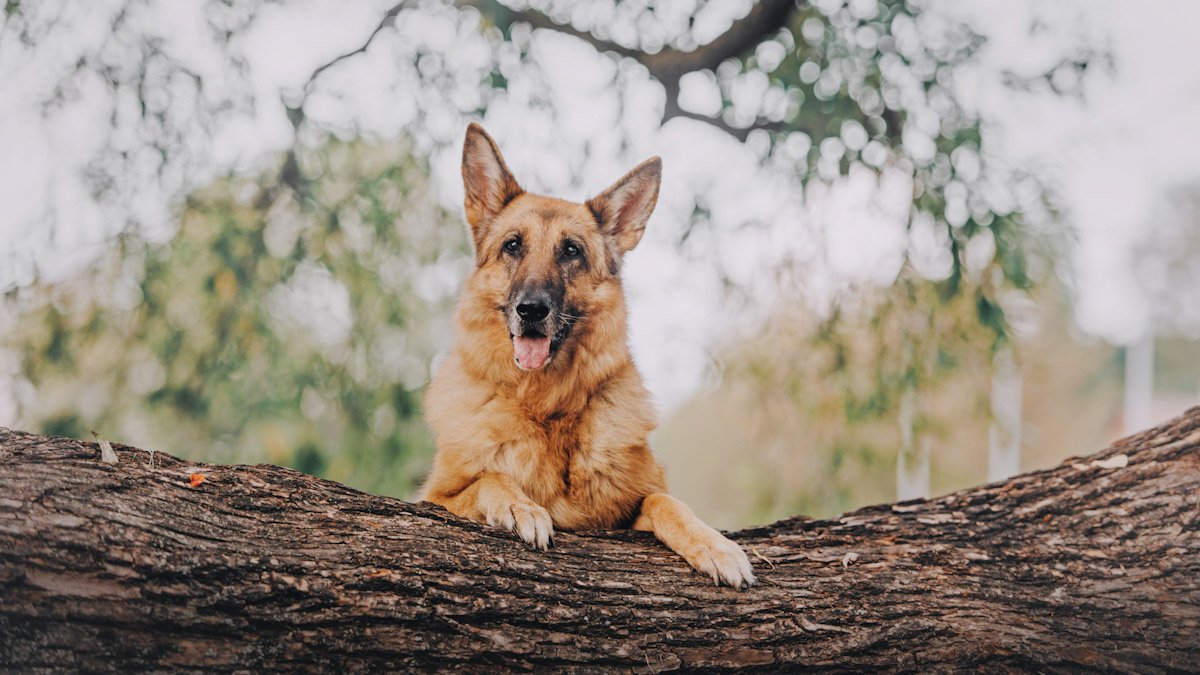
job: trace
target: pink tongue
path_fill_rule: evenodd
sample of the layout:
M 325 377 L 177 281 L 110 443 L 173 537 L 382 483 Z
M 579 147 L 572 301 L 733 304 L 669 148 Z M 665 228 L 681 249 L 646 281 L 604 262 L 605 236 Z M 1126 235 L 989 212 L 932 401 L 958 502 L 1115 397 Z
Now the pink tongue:
M 542 367 L 548 359 L 551 340 L 548 336 L 538 338 L 517 336 L 513 338 L 516 361 L 523 368 L 532 370 Z

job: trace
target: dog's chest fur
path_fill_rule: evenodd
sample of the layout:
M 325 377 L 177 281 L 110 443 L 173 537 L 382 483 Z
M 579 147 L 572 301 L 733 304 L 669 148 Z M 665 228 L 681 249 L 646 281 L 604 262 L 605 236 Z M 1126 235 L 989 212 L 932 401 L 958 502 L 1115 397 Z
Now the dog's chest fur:
M 637 420 L 635 416 L 615 410 L 610 399 L 597 400 L 580 412 L 554 415 L 542 420 L 525 412 L 519 401 L 497 396 L 492 403 L 505 414 L 489 416 L 492 420 L 504 420 L 492 429 L 496 449 L 487 460 L 488 468 L 512 476 L 529 497 L 549 510 L 556 524 L 565 529 L 621 526 L 632 515 L 639 497 L 645 493 L 647 477 L 638 473 L 644 473 L 645 433 L 650 422 Z M 615 418 L 637 421 L 629 434 L 614 434 L 604 426 Z
M 642 496 L 666 489 L 663 473 L 647 447 L 647 436 L 656 423 L 648 395 L 631 363 L 588 388 L 558 375 L 539 380 L 526 378 L 523 382 L 542 382 L 544 386 L 521 386 L 489 380 L 468 372 L 463 351 L 457 350 L 449 356 L 433 379 L 426 401 L 426 415 L 440 448 L 425 493 L 448 498 L 465 489 L 482 474 L 492 472 L 508 476 L 526 496 L 549 511 L 556 526 L 566 530 L 625 526 L 635 512 Z

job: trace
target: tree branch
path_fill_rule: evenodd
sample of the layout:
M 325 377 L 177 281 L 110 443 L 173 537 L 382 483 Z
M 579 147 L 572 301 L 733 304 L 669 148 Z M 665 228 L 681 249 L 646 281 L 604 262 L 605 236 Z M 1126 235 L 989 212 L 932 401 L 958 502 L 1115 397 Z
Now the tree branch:
M 776 130 L 783 128 L 781 124 L 761 120 L 746 128 L 734 127 L 719 117 L 712 117 L 683 110 L 678 105 L 679 80 L 685 74 L 705 69 L 713 70 L 723 62 L 746 52 L 770 35 L 786 25 L 792 13 L 797 7 L 797 0 L 761 0 L 752 6 L 751 10 L 717 38 L 693 50 L 683 51 L 668 48 L 651 53 L 599 38 L 593 34 L 570 25 L 557 23 L 539 11 L 531 9 L 511 9 L 494 0 L 460 0 L 457 5 L 474 7 L 490 16 L 499 23 L 505 19 L 527 23 L 534 28 L 552 30 L 584 40 L 600 52 L 609 52 L 637 61 L 647 68 L 651 76 L 662 84 L 668 95 L 663 115 L 663 122 L 680 117 L 703 121 L 744 141 L 753 129 Z
M 700 121 L 727 133 L 740 141 L 746 141 L 752 131 L 756 130 L 773 131 L 779 131 L 789 127 L 782 123 L 765 120 L 760 120 L 747 127 L 740 127 L 731 125 L 722 117 L 714 117 L 685 110 L 669 101 L 663 116 L 663 122 L 680 118 Z
M 96 443 L 0 430 L 0 663 L 5 670 L 383 671 L 660 670 L 758 670 L 1132 672 L 1191 671 L 1200 655 L 1200 407 L 1155 429 L 1126 439 L 1095 456 L 937 498 L 870 507 L 830 520 L 792 519 L 730 535 L 750 552 L 760 584 L 745 592 L 713 586 L 645 532 L 561 532 L 551 552 L 529 551 L 508 532 L 459 519 L 438 507 L 367 495 L 335 483 L 273 466 L 209 466 L 115 444 L 118 464 L 104 463 Z
M 322 74 L 335 65 L 366 51 L 381 32 L 394 24 L 395 19 L 406 4 L 406 0 L 401 0 L 386 11 L 376 26 L 359 47 L 338 56 L 314 69 L 302 86 L 299 101 L 294 105 L 289 105 L 286 94 L 283 98 L 286 115 L 294 134 L 293 141 L 286 151 L 279 178 L 299 200 L 308 193 L 309 181 L 304 174 L 296 154 L 299 129 L 306 119 L 305 106 L 315 83 Z
M 679 79 L 685 74 L 703 69 L 714 69 L 722 62 L 747 51 L 767 36 L 784 26 L 797 5 L 796 0 L 763 0 L 753 5 L 750 11 L 714 40 L 694 50 L 684 51 L 667 48 L 652 54 L 599 38 L 587 31 L 580 30 L 570 25 L 557 23 L 541 12 L 531 9 L 512 9 L 494 0 L 450 0 L 458 7 L 473 7 L 499 23 L 525 22 L 534 28 L 552 30 L 584 40 L 598 50 L 633 59 L 644 65 L 653 77 L 663 85 L 667 94 L 662 121 L 678 118 L 687 118 L 707 123 L 744 142 L 753 129 L 778 130 L 785 126 L 762 119 L 745 128 L 732 126 L 719 116 L 712 117 L 683 110 L 678 104 Z M 316 81 L 324 72 L 343 61 L 366 51 L 381 31 L 392 25 L 406 3 L 402 0 L 387 10 L 377 25 L 360 46 L 317 67 L 304 82 L 300 101 L 294 106 L 288 105 L 288 114 L 294 128 L 298 128 L 305 118 L 303 107 Z
M 744 17 L 736 20 L 728 30 L 713 40 L 693 50 L 685 51 L 667 48 L 651 53 L 599 38 L 587 31 L 580 30 L 570 25 L 557 23 L 537 10 L 504 8 L 515 20 L 527 23 L 536 28 L 547 29 L 570 35 L 588 42 L 599 51 L 612 52 L 637 61 L 647 67 L 653 77 L 661 82 L 676 81 L 684 74 L 704 69 L 714 69 L 724 61 L 744 53 L 759 42 L 785 25 L 796 6 L 796 0 L 759 0 Z M 478 7 L 484 3 L 477 1 L 466 3 Z M 488 4 L 499 4 L 494 0 L 487 0 Z
M 401 0 L 386 11 L 380 21 L 364 41 L 362 45 L 331 60 L 319 66 L 310 74 L 302 88 L 303 96 L 297 108 L 302 109 L 314 83 L 325 71 L 343 61 L 366 51 L 381 31 L 394 25 L 395 19 L 406 4 L 406 0 Z

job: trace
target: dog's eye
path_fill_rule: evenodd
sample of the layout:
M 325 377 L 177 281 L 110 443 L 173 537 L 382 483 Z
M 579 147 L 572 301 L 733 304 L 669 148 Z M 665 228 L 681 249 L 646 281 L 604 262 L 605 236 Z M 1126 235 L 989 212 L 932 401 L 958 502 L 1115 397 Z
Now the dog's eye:
M 582 255 L 582 251 L 579 246 L 572 242 L 567 241 L 564 245 L 563 250 L 563 255 L 568 258 L 575 258 Z
M 512 253 L 519 253 L 521 246 L 521 242 L 519 238 L 514 237 L 506 241 L 503 245 L 504 252 Z

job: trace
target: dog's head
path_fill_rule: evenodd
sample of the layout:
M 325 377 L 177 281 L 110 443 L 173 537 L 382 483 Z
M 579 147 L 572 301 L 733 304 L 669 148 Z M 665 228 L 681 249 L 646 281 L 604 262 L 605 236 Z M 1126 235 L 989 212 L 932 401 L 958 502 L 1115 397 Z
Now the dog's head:
M 465 190 L 465 208 L 474 243 L 478 277 L 484 277 L 512 341 L 514 363 L 523 370 L 543 369 L 571 339 L 576 327 L 587 321 L 592 297 L 619 274 L 621 258 L 639 242 L 657 199 L 662 165 L 658 156 L 643 162 L 599 195 L 581 204 L 524 192 L 507 167 L 496 144 L 478 124 L 471 124 L 466 133 L 462 168 Z

